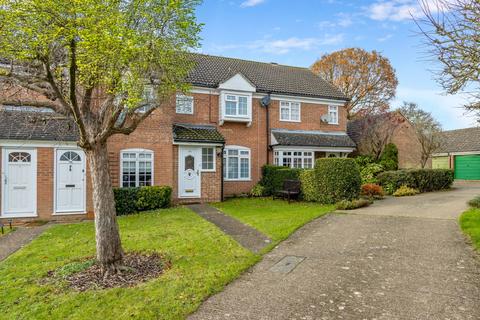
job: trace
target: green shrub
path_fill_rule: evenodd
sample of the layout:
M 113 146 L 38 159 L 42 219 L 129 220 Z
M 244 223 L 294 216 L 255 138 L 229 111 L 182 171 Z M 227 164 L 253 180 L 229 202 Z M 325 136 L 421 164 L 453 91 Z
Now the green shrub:
M 363 184 L 361 187 L 361 195 L 370 199 L 382 199 L 384 196 L 384 192 L 382 187 L 376 184 L 370 183 L 366 183 L 368 184 Z
M 279 190 L 283 189 L 283 184 L 285 180 L 299 180 L 299 173 L 303 169 L 294 169 L 285 167 L 269 165 L 262 166 L 262 178 L 260 183 L 264 188 L 264 195 L 269 196 L 274 194 Z
M 394 192 L 393 195 L 396 197 L 410 196 L 415 195 L 420 193 L 421 192 L 417 189 L 411 188 L 407 186 L 403 185 Z
M 363 207 L 368 207 L 371 203 L 369 200 L 365 199 L 354 199 L 352 200 L 343 200 L 337 203 L 336 205 L 336 209 L 339 210 L 351 210 Z
M 480 208 L 480 196 L 477 196 L 475 197 L 469 201 L 468 200 L 468 205 L 471 207 L 476 208 Z
M 361 169 L 360 173 L 362 181 L 362 184 L 372 183 L 376 183 L 378 182 L 377 175 L 384 171 L 384 167 L 381 165 L 376 163 L 367 164 L 367 165 Z
M 258 183 L 257 182 L 250 192 L 250 195 L 254 197 L 260 197 L 264 196 L 265 192 L 265 187 Z
M 140 188 L 113 188 L 117 216 L 118 215 L 126 215 L 131 214 L 137 212 L 137 207 L 136 203 L 137 199 L 137 195 Z
M 370 164 L 375 163 L 375 160 L 373 156 L 369 155 L 359 155 L 354 158 L 354 159 L 357 164 L 359 167 L 361 169 L 366 166 Z
M 139 211 L 150 210 L 169 207 L 171 203 L 172 188 L 167 186 L 147 186 L 149 187 L 131 188 L 115 188 L 113 189 L 117 215 L 126 215 L 135 213 Z
M 303 200 L 308 201 L 317 201 L 318 197 L 318 189 L 316 183 L 315 174 L 315 170 L 311 169 L 307 169 L 302 171 L 299 173 L 299 178 L 301 182 L 302 194 Z
M 385 147 L 380 157 L 379 162 L 385 169 L 386 170 L 397 170 L 398 168 L 398 150 L 395 144 L 391 143 L 390 143 L 385 146 Z
M 361 182 L 360 174 L 357 164 L 353 159 L 345 158 L 321 158 L 316 161 L 315 170 L 315 181 L 317 186 L 318 198 L 319 203 L 332 204 L 342 200 L 351 200 L 359 197 Z
M 136 203 L 138 212 L 139 211 L 151 210 L 169 207 L 171 203 L 172 188 L 168 186 L 148 186 L 144 187 L 141 187 L 137 194 L 137 198 Z
M 382 185 L 385 191 L 390 195 L 403 185 L 407 186 L 411 188 L 417 189 L 421 192 L 426 192 L 446 189 L 450 188 L 454 180 L 454 175 L 452 170 L 448 169 L 413 169 L 407 170 L 388 171 L 381 173 L 377 177 L 380 185 Z

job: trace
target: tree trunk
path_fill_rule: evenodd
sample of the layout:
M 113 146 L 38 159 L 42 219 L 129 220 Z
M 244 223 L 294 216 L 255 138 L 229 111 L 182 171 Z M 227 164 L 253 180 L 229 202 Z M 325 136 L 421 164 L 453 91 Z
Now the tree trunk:
M 116 215 L 115 204 L 108 163 L 108 154 L 106 144 L 93 145 L 93 148 L 86 151 L 91 171 L 93 191 L 93 202 L 95 219 L 96 241 L 96 254 L 98 263 L 101 265 L 104 274 L 114 273 L 118 272 L 123 260 L 123 252 Z

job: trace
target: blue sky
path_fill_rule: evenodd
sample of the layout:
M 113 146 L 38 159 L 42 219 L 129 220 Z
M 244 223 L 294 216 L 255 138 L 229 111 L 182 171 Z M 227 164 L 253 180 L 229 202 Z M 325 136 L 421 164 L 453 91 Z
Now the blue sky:
M 422 44 L 422 38 L 417 34 L 418 30 L 410 15 L 420 15 L 417 0 L 357 0 L 353 1 L 335 0 L 205 0 L 197 11 L 198 20 L 205 24 L 202 34 L 202 47 L 200 51 L 204 53 L 260 61 L 308 67 L 323 54 L 349 47 L 359 47 L 369 50 L 377 50 L 389 59 L 396 71 L 399 82 L 396 99 L 393 103 L 393 107 L 399 106 L 403 100 L 416 102 L 424 109 L 431 112 L 442 124 L 445 129 L 461 128 L 475 125 L 475 118 L 462 109 L 464 98 L 457 96 L 444 96 L 440 87 L 435 81 L 431 70 L 439 67 L 435 63 L 428 59 L 426 53 L 427 48 Z

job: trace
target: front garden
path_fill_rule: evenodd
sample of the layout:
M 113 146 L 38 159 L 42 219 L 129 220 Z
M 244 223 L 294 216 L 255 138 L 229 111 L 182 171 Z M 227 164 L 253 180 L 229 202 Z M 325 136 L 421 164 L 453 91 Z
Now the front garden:
M 461 228 L 465 234 L 469 236 L 471 240 L 474 247 L 478 250 L 480 250 L 480 196 L 478 196 L 468 202 L 470 209 L 466 211 L 460 216 L 459 221 Z

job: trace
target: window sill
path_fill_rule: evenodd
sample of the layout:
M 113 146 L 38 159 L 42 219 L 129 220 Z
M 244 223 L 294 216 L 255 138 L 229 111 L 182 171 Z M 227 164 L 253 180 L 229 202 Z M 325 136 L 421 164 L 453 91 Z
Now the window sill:
M 206 173 L 213 173 L 217 171 L 214 169 L 203 169 L 199 172 Z
M 187 115 L 194 115 L 194 113 L 193 112 L 189 113 L 185 112 L 178 112 L 177 110 L 176 114 Z
M 253 181 L 249 178 L 250 179 L 225 179 L 224 177 L 224 181 L 227 182 L 246 182 Z
M 301 123 L 301 120 L 286 120 L 280 119 L 281 122 L 290 122 L 297 123 Z

